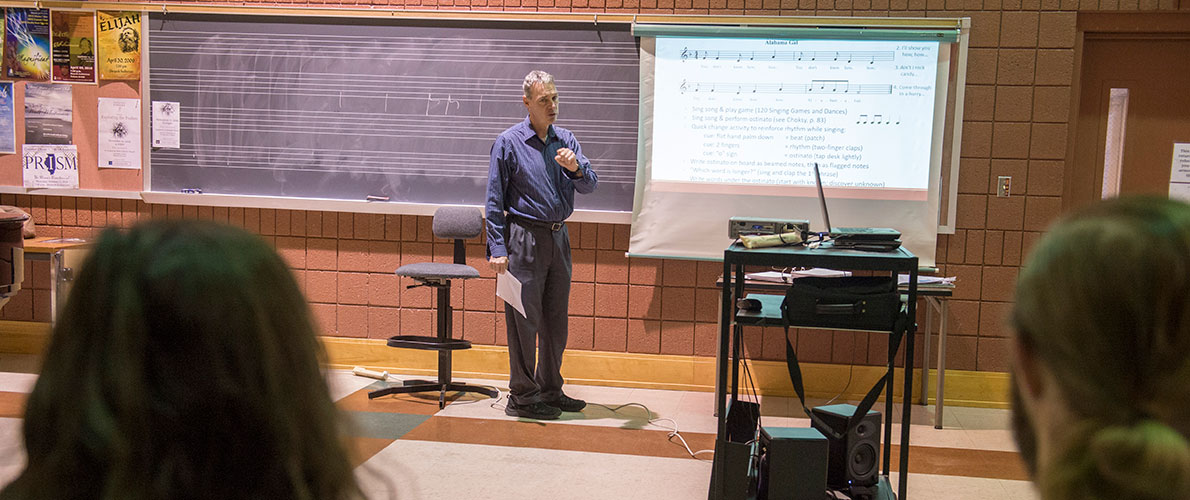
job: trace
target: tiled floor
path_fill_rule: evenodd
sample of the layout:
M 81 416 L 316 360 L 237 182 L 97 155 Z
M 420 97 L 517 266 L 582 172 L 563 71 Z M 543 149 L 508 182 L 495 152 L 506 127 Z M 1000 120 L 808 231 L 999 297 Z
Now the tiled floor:
M 504 416 L 503 401 L 468 395 L 457 396 L 442 410 L 438 409 L 437 394 L 388 396 L 370 401 L 366 392 L 386 384 L 334 369 L 327 374 L 333 396 L 351 420 L 358 476 L 369 498 L 432 499 L 706 499 L 711 467 L 710 452 L 691 457 L 678 439 L 668 437 L 675 424 L 693 451 L 713 449 L 716 420 L 713 415 L 713 395 L 706 393 L 568 385 L 568 394 L 593 403 L 581 413 L 567 413 L 558 421 L 540 422 Z M 947 407 L 943 431 L 932 428 L 933 407 L 914 407 L 907 497 L 916 500 L 1028 500 L 1037 498 L 1014 451 L 1006 410 Z M 9 481 L 21 468 L 20 419 L 24 398 L 35 381 L 36 360 L 0 354 L 0 484 Z M 794 399 L 769 397 L 761 401 L 763 425 L 808 426 Z M 645 409 L 635 405 L 611 409 L 631 402 L 646 405 L 659 420 L 649 423 Z M 500 388 L 503 397 L 504 381 L 467 380 Z M 894 418 L 894 437 L 900 436 L 898 419 Z

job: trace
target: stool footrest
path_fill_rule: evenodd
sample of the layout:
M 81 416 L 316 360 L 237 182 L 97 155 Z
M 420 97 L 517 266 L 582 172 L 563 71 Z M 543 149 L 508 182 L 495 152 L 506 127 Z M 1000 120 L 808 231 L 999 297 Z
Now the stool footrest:
M 452 339 L 442 340 L 437 337 L 429 336 L 399 335 L 388 338 L 387 345 L 391 347 L 441 351 L 444 350 L 454 350 L 469 349 L 472 345 L 470 341 L 461 339 Z

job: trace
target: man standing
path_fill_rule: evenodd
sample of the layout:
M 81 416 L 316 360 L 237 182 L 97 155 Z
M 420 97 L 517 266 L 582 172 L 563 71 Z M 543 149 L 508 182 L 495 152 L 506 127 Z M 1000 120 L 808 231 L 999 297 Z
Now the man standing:
M 505 311 L 510 362 L 510 395 L 505 411 L 507 415 L 539 419 L 557 419 L 562 411 L 580 411 L 586 406 L 584 401 L 568 397 L 562 391 L 561 362 L 568 335 L 568 305 L 571 276 L 571 255 L 568 231 L 564 222 L 573 212 L 575 191 L 585 194 L 593 192 L 599 180 L 570 130 L 553 126 L 558 114 L 558 95 L 552 75 L 535 69 L 524 78 L 523 101 L 528 110 L 526 119 L 501 133 L 492 146 L 486 206 L 488 256 L 493 270 L 498 273 L 509 271 L 522 285 L 521 293 L 525 316 L 506 304 Z

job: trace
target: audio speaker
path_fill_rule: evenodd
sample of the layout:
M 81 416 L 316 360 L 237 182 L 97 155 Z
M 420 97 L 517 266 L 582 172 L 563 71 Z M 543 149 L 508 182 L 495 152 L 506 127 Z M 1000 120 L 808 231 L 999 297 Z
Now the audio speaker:
M 813 423 L 817 428 L 820 422 L 828 428 L 818 428 L 829 440 L 827 484 L 830 488 L 844 490 L 856 486 L 864 487 L 876 485 L 878 477 L 878 460 L 880 441 L 881 413 L 874 411 L 869 411 L 852 431 L 847 432 L 848 421 L 857 409 L 854 405 L 847 404 L 815 407 L 811 409 L 818 421 Z M 831 434 L 843 434 L 842 439 L 835 439 Z
M 760 468 L 758 491 L 758 500 L 822 500 L 827 490 L 828 438 L 814 428 L 761 427 L 760 442 L 763 450 Z

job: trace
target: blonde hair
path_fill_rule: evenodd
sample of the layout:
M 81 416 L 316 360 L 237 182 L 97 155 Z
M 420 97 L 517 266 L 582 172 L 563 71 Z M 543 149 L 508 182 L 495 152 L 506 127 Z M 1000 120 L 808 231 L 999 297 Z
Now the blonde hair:
M 1190 204 L 1158 198 L 1128 198 L 1101 203 L 1067 217 L 1039 242 L 1018 278 L 1013 320 L 1021 342 L 1053 373 L 1064 400 L 1078 420 L 1071 423 L 1071 440 L 1054 461 L 1041 466 L 1038 485 L 1045 499 L 1165 499 L 1190 498 L 1190 336 Z

